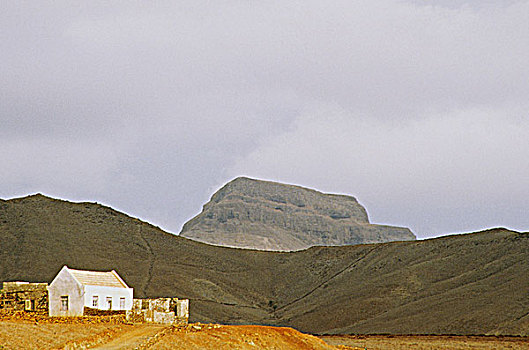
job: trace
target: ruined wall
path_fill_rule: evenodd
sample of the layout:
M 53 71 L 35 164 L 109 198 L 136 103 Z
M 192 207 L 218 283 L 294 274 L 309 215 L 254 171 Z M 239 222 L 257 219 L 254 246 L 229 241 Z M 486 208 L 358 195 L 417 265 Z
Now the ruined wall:
M 177 315 L 177 317 L 188 319 L 189 317 L 189 300 L 187 299 L 177 299 L 175 308 Z
M 156 299 L 134 299 L 133 302 L 132 310 L 127 312 L 127 320 L 132 322 L 145 323 L 176 324 L 187 324 L 189 316 L 188 311 L 188 299 L 168 298 L 158 298 Z
M 19 281 L 17 282 L 4 282 L 2 288 L 0 291 L 0 309 L 13 310 L 38 311 L 48 311 L 48 300 L 47 283 L 32 283 Z

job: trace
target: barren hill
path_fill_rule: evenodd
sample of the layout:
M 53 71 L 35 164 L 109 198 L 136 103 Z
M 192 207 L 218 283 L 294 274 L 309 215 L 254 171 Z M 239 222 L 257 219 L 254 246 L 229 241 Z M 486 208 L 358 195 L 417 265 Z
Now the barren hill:
M 185 224 L 180 234 L 184 237 L 210 244 L 233 247 L 267 250 L 288 251 L 305 249 L 312 246 L 341 245 L 348 245 L 366 243 L 378 243 L 390 241 L 414 240 L 415 236 L 408 228 L 370 224 L 366 210 L 354 197 L 344 195 L 326 194 L 302 187 L 240 177 L 230 182 L 214 194 L 209 202 L 205 204 L 201 213 Z
M 158 228 L 107 207 L 92 203 L 73 203 L 36 195 L 0 202 L 0 281 L 18 280 L 50 282 L 63 265 L 81 269 L 116 270 L 135 291 L 135 296 L 174 296 L 191 298 L 191 320 L 208 322 L 286 325 L 311 333 L 470 334 L 529 334 L 529 234 L 500 229 L 428 240 L 331 247 L 315 247 L 294 253 L 258 251 L 213 246 L 193 241 L 164 232 Z

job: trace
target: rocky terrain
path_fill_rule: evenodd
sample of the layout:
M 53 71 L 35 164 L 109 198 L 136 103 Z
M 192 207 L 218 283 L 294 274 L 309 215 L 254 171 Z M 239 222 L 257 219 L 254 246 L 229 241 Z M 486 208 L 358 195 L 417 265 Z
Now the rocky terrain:
M 190 298 L 190 321 L 291 326 L 304 332 L 323 334 L 357 333 L 416 334 L 484 334 L 529 335 L 529 234 L 497 229 L 477 233 L 450 236 L 422 241 L 407 241 L 349 246 L 315 247 L 296 252 L 270 252 L 212 246 L 167 233 L 147 223 L 95 203 L 73 203 L 35 195 L 0 202 L 0 281 L 24 280 L 34 282 L 50 282 L 64 264 L 77 269 L 109 270 L 115 269 L 133 289 L 136 297 L 153 297 L 170 296 Z
M 302 187 L 240 177 L 228 183 L 214 194 L 211 199 L 203 208 L 202 212 L 185 224 L 180 234 L 184 237 L 210 244 L 233 247 L 267 250 L 290 251 L 305 249 L 312 246 L 328 246 L 408 240 L 415 240 L 414 234 L 408 228 L 370 224 L 366 210 L 354 197 L 344 195 L 326 194 Z

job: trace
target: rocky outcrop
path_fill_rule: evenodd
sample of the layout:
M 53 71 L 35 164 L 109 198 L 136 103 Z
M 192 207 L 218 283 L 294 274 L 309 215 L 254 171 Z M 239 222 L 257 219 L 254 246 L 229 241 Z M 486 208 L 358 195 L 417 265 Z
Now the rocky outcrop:
M 240 177 L 230 182 L 214 194 L 209 202 L 203 207 L 203 211 L 184 225 L 180 235 L 184 237 L 214 245 L 254 249 L 286 251 L 299 250 L 314 246 L 351 245 L 365 243 L 377 243 L 402 240 L 414 240 L 416 236 L 407 228 L 370 224 L 365 208 L 352 196 L 328 194 L 297 186 Z

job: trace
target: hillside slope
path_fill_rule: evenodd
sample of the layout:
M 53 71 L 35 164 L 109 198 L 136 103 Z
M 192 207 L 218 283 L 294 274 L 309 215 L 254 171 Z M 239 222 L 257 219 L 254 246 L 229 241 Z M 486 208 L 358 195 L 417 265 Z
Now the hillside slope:
M 404 240 L 415 240 L 415 236 L 408 228 L 370 224 L 366 210 L 354 197 L 344 195 L 328 194 L 297 186 L 240 177 L 231 181 L 213 195 L 210 201 L 204 205 L 202 212 L 184 225 L 180 235 L 184 237 L 210 244 L 233 247 L 281 251 L 291 251 L 305 249 L 312 246 L 347 245 L 366 243 L 377 243 Z
M 77 269 L 116 270 L 134 290 L 136 297 L 178 296 L 191 299 L 191 318 L 196 321 L 230 323 L 254 323 L 292 326 L 302 331 L 314 333 L 373 333 L 529 334 L 529 234 L 496 229 L 474 234 L 451 236 L 423 241 L 413 241 L 333 247 L 315 247 L 294 253 L 258 251 L 211 246 L 173 235 L 107 207 L 92 203 L 72 203 L 36 195 L 0 202 L 0 280 L 50 281 L 64 264 Z

